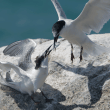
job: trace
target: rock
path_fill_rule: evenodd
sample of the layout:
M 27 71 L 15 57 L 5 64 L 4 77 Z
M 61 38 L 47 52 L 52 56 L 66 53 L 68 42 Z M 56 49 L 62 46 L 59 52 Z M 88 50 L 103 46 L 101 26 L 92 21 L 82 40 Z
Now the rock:
M 49 55 L 49 76 L 48 76 L 42 89 L 48 98 L 51 98 L 55 100 L 51 103 L 45 103 L 44 98 L 38 90 L 34 96 L 35 100 L 41 100 L 41 104 L 37 105 L 34 104 L 29 95 L 25 95 L 15 90 L 5 86 L 1 85 L 0 86 L 0 110 L 109 110 L 110 108 L 110 58 L 109 54 L 103 54 L 99 56 L 96 57 L 92 56 L 88 56 L 87 58 L 83 58 L 82 62 L 79 61 L 79 54 L 80 50 L 78 46 L 74 45 L 74 52 L 75 58 L 72 65 L 70 58 L 71 53 L 70 48 L 71 50 L 70 45 L 66 40 L 62 39 L 60 39 L 61 43 L 58 48 Z M 53 44 L 53 40 L 42 40 L 38 39 L 36 40 L 35 40 L 38 44 L 32 56 L 33 63 L 34 61 L 36 56 L 40 54 L 45 51 L 45 50 L 49 45 Z M 98 44 L 106 47 L 110 47 L 110 34 L 100 34 L 94 35 L 96 34 L 88 36 L 95 42 Z M 18 60 L 16 57 L 4 56 L 2 52 L 5 47 L 1 47 L 0 50 L 0 61 L 8 61 L 17 64 Z M 13 75 L 13 79 L 17 80 L 17 77 Z

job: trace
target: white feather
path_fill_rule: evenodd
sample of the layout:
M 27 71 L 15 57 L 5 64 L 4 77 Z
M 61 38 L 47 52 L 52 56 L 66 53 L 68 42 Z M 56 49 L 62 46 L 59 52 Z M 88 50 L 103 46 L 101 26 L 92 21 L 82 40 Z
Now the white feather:
M 53 48 L 49 48 L 52 46 L 50 46 L 42 55 L 38 57 L 37 62 L 37 63 L 42 65 L 38 65 L 39 67 L 36 66 L 37 69 L 35 69 L 35 66 L 30 67 L 30 68 L 25 70 L 9 62 L 0 62 L 0 68 L 3 72 L 7 72 L 11 70 L 11 67 L 16 73 L 17 74 L 18 74 L 21 79 L 19 82 L 15 82 L 11 80 L 12 81 L 7 81 L 3 78 L 1 74 L 0 75 L 0 80 L 1 78 L 0 83 L 7 86 L 8 86 L 17 90 L 21 92 L 22 93 L 26 93 L 30 95 L 31 95 L 36 92 L 36 90 L 41 88 L 43 85 L 47 76 L 48 76 L 48 56 L 50 52 Z M 31 55 L 32 54 L 29 54 L 29 58 Z M 7 80 L 8 78 L 8 77 L 6 78 Z M 43 60 L 38 60 L 41 59 Z M 31 63 L 33 62 L 28 62 Z M 25 67 L 25 62 L 24 65 Z M 10 78 L 10 75 L 8 75 L 9 76 Z M 13 46 L 12 48 L 14 48 Z
M 19 82 L 9 82 L 5 81 L 5 80 L 2 76 L 1 74 L 1 80 L 3 81 L 0 81 L 1 84 L 11 87 L 21 92 L 22 93 L 28 93 L 30 96 L 32 94 L 34 89 L 33 82 L 32 82 L 30 77 L 28 77 L 26 72 L 20 68 L 11 63 L 7 62 L 0 62 L 0 69 L 3 71 L 5 71 L 9 69 L 10 71 L 11 68 L 18 74 L 21 79 L 21 81 Z
M 88 4 L 87 2 L 83 10 L 80 15 L 76 18 L 73 24 L 74 25 L 79 29 L 84 32 L 88 34 L 90 34 L 91 30 L 95 31 L 96 33 L 100 33 L 99 32 L 103 27 L 103 26 L 110 18 L 110 0 L 89 0 Z
M 60 32 L 60 36 L 64 38 L 70 42 L 71 44 L 75 44 L 81 47 L 82 45 L 83 49 L 83 56 L 84 54 L 87 55 L 99 55 L 103 53 L 108 53 L 110 52 L 110 48 L 106 48 L 98 45 L 93 42 L 88 38 L 87 34 L 90 34 L 92 30 L 96 32 L 97 33 L 101 30 L 103 26 L 110 18 L 110 0 L 89 0 L 86 4 L 82 12 L 81 13 L 75 20 L 63 18 L 62 20 L 65 21 L 65 25 Z M 61 14 L 58 14 L 63 10 L 61 9 L 60 11 L 60 4 L 54 3 L 58 1 L 56 0 L 52 0 L 52 2 L 54 5 L 60 19 Z M 59 19 L 58 21 L 60 21 Z
M 57 12 L 59 19 L 59 20 L 64 19 L 66 19 L 67 18 L 62 8 L 58 2 L 57 0 L 51 0 Z
M 37 45 L 34 41 L 35 40 L 29 39 L 25 39 L 27 40 L 18 41 L 11 44 L 6 47 L 3 52 L 5 56 L 6 55 L 15 56 L 19 56 L 20 58 L 18 63 L 19 67 L 26 71 L 27 70 L 33 67 L 34 66 L 31 60 L 31 56 L 33 52 Z

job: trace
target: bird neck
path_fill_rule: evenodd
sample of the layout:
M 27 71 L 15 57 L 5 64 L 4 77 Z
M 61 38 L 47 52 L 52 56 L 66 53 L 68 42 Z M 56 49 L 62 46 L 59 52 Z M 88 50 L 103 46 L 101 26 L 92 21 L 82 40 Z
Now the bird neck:
M 41 67 L 48 67 L 48 55 L 44 60 L 41 65 Z

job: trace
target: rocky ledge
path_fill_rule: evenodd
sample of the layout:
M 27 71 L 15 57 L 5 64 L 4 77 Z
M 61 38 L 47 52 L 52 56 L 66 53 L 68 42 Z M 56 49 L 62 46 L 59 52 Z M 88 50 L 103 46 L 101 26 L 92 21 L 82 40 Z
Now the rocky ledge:
M 55 100 L 51 103 L 45 103 L 44 97 L 41 94 L 38 90 L 34 96 L 35 100 L 41 100 L 41 104 L 37 105 L 34 104 L 29 95 L 25 95 L 15 90 L 5 86 L 1 85 L 0 86 L 0 110 L 109 110 L 110 108 L 110 58 L 109 54 L 103 54 L 97 57 L 89 56 L 87 58 L 83 58 L 82 62 L 79 61 L 79 49 L 80 48 L 75 45 L 74 46 L 74 52 L 75 58 L 72 65 L 70 58 L 71 50 L 70 52 L 70 45 L 66 40 L 62 39 L 60 39 L 61 43 L 59 47 L 49 55 L 49 76 L 48 76 L 42 89 L 48 98 L 51 98 Z M 37 56 L 43 52 L 47 47 L 53 43 L 53 40 L 37 39 L 35 40 L 38 45 L 35 50 L 32 56 L 32 60 L 34 61 L 36 56 Z M 96 34 L 88 36 L 95 42 L 98 44 L 106 47 L 110 47 L 110 34 L 103 34 L 95 35 Z M 6 61 L 11 62 L 15 64 L 17 64 L 18 58 L 6 56 L 4 56 L 2 51 L 6 47 L 1 47 L 0 52 L 0 61 Z M 16 79 L 16 76 L 13 75 L 13 79 L 17 80 Z

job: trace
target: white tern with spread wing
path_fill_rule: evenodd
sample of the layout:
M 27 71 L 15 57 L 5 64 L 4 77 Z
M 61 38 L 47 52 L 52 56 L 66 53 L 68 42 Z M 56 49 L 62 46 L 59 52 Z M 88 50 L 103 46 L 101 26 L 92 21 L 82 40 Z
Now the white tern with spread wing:
M 80 56 L 80 62 L 82 59 L 82 53 L 83 55 L 83 56 L 92 55 L 94 56 L 99 55 L 103 53 L 109 53 L 110 51 L 110 47 L 109 49 L 96 44 L 88 38 L 87 34 L 90 34 L 92 30 L 93 31 L 97 33 L 101 30 L 103 26 L 110 18 L 110 0 L 89 0 L 86 4 L 80 15 L 74 20 L 70 19 L 67 19 L 67 18 L 63 10 L 57 0 L 51 0 L 57 12 L 59 20 L 54 24 L 52 28 L 52 32 L 54 37 L 54 45 L 56 41 L 57 42 L 58 37 L 60 36 L 68 40 L 71 45 L 71 60 L 73 61 L 74 56 L 73 53 L 73 48 L 72 44 L 75 44 L 81 47 Z

